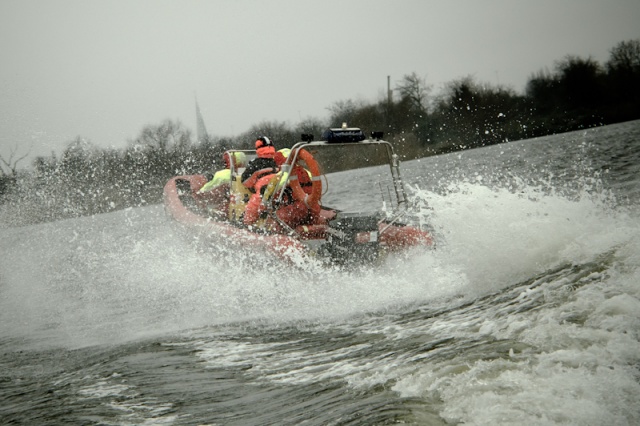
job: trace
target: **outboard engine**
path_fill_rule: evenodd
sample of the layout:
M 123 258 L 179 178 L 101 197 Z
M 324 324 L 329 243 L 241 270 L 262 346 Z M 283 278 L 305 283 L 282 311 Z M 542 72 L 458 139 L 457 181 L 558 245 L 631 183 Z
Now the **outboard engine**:
M 378 225 L 379 218 L 375 215 L 368 215 L 360 213 L 347 213 L 339 212 L 333 220 L 329 221 L 329 225 L 327 242 L 320 248 L 320 252 L 331 260 L 334 264 L 347 265 L 364 264 L 371 263 L 377 260 L 379 254 Z

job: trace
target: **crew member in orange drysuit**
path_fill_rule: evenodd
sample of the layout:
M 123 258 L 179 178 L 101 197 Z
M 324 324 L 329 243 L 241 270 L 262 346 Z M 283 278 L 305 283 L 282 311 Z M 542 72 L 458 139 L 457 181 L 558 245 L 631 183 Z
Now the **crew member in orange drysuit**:
M 301 200 L 294 200 L 291 190 L 287 186 L 284 190 L 281 204 L 277 207 L 276 216 L 289 227 L 294 228 L 299 225 L 312 223 L 319 214 L 320 210 L 319 205 L 311 209 Z M 282 177 L 276 174 L 271 174 L 261 177 L 254 186 L 256 191 L 250 199 L 246 207 L 243 220 L 245 225 L 253 225 L 268 208 L 262 204 L 262 196 L 267 185 L 271 179 L 275 177 L 281 179 Z M 311 193 L 311 181 L 307 172 L 303 167 L 296 165 L 292 171 L 300 181 L 300 183 L 305 193 Z M 282 232 L 281 228 L 275 221 L 268 219 L 266 226 L 269 231 Z M 279 152 L 275 156 L 276 163 L 280 166 L 286 161 L 286 157 Z
M 257 157 L 248 164 L 241 177 L 242 184 L 249 189 L 255 192 L 255 186 L 257 181 L 263 176 L 267 174 L 277 173 L 277 166 L 274 158 L 276 151 L 273 143 L 267 136 L 262 136 L 256 140 L 255 145 Z

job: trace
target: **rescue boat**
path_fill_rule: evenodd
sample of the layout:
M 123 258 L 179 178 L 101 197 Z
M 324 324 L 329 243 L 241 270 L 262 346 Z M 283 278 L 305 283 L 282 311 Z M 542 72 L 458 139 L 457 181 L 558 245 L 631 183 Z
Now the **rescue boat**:
M 242 219 L 252 193 L 241 183 L 241 176 L 246 166 L 236 160 L 240 151 L 248 161 L 255 157 L 255 150 L 229 150 L 230 166 L 230 182 L 207 192 L 199 191 L 208 180 L 204 175 L 182 175 L 171 178 L 164 187 L 164 208 L 172 219 L 206 237 L 211 243 L 226 250 L 250 249 L 291 262 L 300 263 L 312 258 L 329 265 L 368 265 L 381 261 L 387 254 L 406 250 L 413 247 L 434 248 L 434 239 L 430 230 L 408 222 L 408 200 L 400 174 L 400 161 L 391 144 L 382 139 L 382 133 L 374 132 L 369 138 L 358 128 L 327 129 L 321 140 L 314 140 L 312 135 L 302 135 L 301 140 L 292 147 L 278 174 L 270 181 L 262 198 L 263 210 L 260 221 L 247 227 Z M 291 226 L 278 217 L 278 211 L 284 203 L 283 198 L 287 193 L 295 200 L 302 202 L 313 212 L 307 222 Z M 301 165 L 309 177 L 307 187 L 303 188 L 295 172 Z M 368 176 L 359 181 L 358 174 Z M 371 181 L 372 175 L 376 180 L 375 187 Z M 384 176 L 384 183 L 378 180 Z

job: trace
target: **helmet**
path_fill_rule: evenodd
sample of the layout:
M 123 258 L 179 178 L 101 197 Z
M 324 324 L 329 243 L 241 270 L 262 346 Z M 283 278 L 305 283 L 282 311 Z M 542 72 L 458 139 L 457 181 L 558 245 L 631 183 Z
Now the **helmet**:
M 258 149 L 268 146 L 274 147 L 273 143 L 269 138 L 265 136 L 261 136 L 256 140 L 255 144 L 255 148 Z
M 256 140 L 255 144 L 257 156 L 263 158 L 273 158 L 275 154 L 275 148 L 272 141 L 266 136 L 261 136 Z

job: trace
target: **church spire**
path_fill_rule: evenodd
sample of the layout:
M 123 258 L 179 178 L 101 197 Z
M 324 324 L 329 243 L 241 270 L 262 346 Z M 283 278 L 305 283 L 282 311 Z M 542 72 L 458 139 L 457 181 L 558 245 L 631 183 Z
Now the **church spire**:
M 196 97 L 196 120 L 197 128 L 196 132 L 198 143 L 208 139 L 208 134 L 200 110 L 198 102 Z

